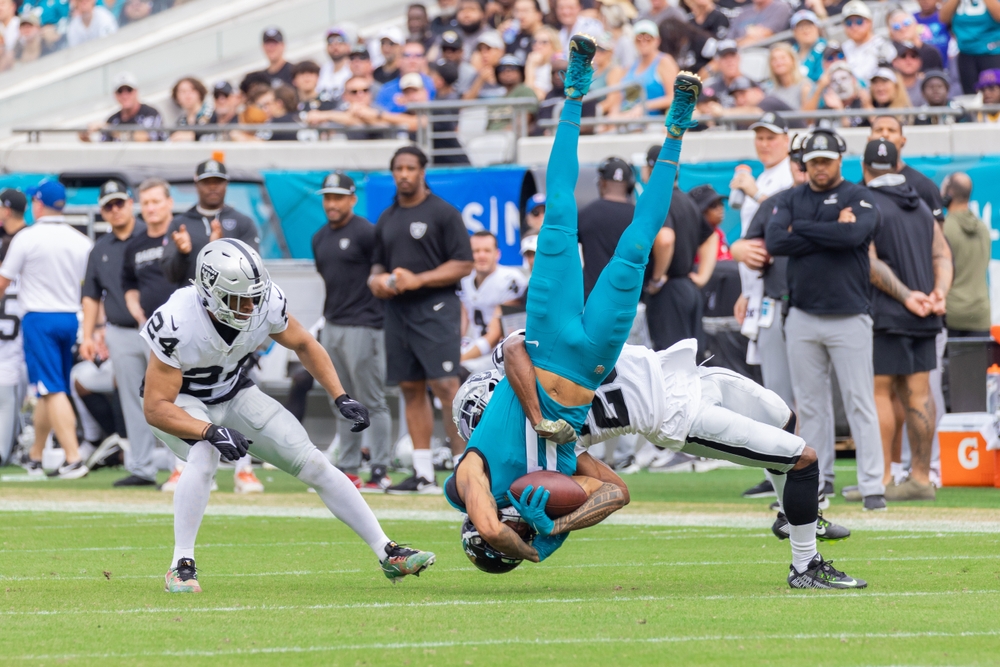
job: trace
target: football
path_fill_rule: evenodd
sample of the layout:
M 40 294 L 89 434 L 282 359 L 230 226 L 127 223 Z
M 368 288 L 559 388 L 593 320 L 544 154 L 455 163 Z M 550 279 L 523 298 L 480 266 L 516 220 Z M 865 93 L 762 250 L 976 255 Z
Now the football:
M 561 473 L 550 471 L 536 471 L 523 476 L 514 481 L 510 489 L 511 494 L 519 501 L 525 488 L 530 485 L 536 489 L 540 486 L 544 487 L 550 494 L 545 510 L 548 515 L 553 518 L 561 517 L 571 513 L 581 506 L 587 499 L 587 494 L 583 488 L 570 477 Z

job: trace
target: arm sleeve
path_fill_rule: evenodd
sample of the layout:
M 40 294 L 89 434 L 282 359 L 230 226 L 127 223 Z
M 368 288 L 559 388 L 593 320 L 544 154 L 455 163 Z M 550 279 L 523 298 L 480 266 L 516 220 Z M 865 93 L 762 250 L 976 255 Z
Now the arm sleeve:
M 10 280 L 13 280 L 21 273 L 25 259 L 26 251 L 25 241 L 16 235 L 11 241 L 8 249 L 7 254 L 0 265 L 0 275 Z
M 96 258 L 97 253 L 92 251 L 89 256 L 80 296 L 92 298 L 98 301 L 102 299 L 104 292 L 104 287 L 101 285 L 97 275 Z
M 183 283 L 187 273 L 188 263 L 190 259 L 189 255 L 184 255 L 179 252 L 176 245 L 171 238 L 171 234 L 179 229 L 180 225 L 186 220 L 183 218 L 175 218 L 171 223 L 167 232 L 167 243 L 164 248 L 164 252 L 160 262 L 161 268 L 167 280 L 176 285 Z

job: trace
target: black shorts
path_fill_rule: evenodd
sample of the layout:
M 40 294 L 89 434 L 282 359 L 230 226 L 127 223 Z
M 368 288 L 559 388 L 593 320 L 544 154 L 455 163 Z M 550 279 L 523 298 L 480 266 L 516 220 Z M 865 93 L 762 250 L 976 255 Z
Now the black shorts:
M 876 331 L 873 338 L 873 362 L 875 375 L 906 376 L 935 369 L 937 364 L 935 336 L 913 336 L 880 332 Z
M 461 345 L 461 308 L 459 298 L 452 292 L 415 301 L 390 301 L 386 303 L 384 328 L 386 352 L 387 384 L 396 385 L 404 381 L 428 380 L 457 375 L 460 367 Z

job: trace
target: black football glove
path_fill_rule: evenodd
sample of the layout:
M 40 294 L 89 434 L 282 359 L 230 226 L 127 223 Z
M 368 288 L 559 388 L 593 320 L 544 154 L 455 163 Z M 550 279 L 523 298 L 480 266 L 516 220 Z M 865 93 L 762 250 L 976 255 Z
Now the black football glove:
M 252 441 L 248 440 L 242 433 L 232 428 L 222 427 L 211 424 L 206 431 L 204 438 L 206 440 L 219 450 L 223 458 L 228 461 L 236 461 L 245 456 Z
M 354 422 L 351 431 L 356 432 L 362 431 L 370 426 L 369 411 L 364 405 L 350 397 L 346 393 L 335 399 L 335 403 L 341 413 L 345 418 Z

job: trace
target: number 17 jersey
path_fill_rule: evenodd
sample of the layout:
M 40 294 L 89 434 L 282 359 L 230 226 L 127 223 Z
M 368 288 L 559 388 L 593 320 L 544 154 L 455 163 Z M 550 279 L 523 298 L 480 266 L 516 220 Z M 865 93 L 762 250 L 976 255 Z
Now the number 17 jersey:
M 262 305 L 265 321 L 254 330 L 240 332 L 230 346 L 221 338 L 194 285 L 177 290 L 170 299 L 150 316 L 140 333 L 160 361 L 182 371 L 183 383 L 180 392 L 198 399 L 208 405 L 226 402 L 252 383 L 246 373 L 246 365 L 253 352 L 265 342 L 269 336 L 283 332 L 288 326 L 287 303 L 283 293 L 273 282 L 266 303 Z

